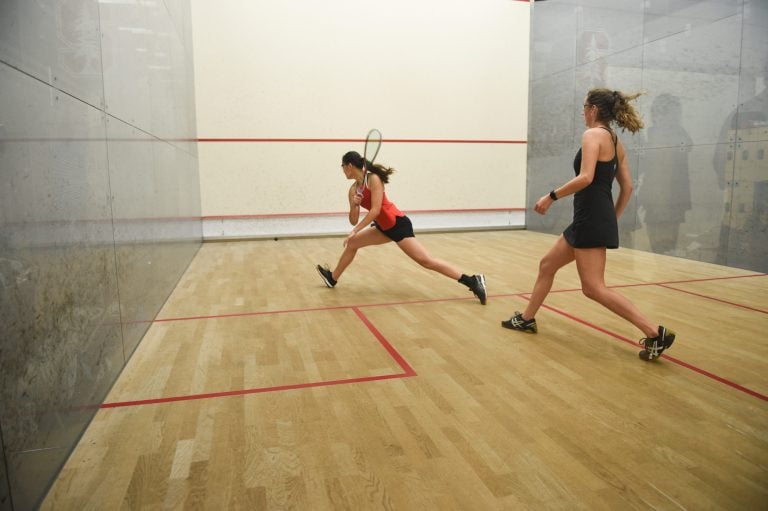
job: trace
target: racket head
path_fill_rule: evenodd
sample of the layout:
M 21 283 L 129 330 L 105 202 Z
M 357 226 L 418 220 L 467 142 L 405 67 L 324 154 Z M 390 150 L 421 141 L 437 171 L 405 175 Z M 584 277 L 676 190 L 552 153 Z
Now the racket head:
M 372 165 L 377 156 L 381 146 L 382 140 L 382 133 L 377 129 L 371 129 L 366 136 L 363 156 L 364 160 L 363 173 L 364 171 L 363 186 L 367 186 L 367 177 L 368 173 L 366 167 L 370 161 Z

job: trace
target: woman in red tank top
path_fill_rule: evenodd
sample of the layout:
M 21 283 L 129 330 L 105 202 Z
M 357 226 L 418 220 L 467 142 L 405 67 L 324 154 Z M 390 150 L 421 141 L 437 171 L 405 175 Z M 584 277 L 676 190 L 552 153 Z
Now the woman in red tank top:
M 405 215 L 386 197 L 385 186 L 394 170 L 381 165 L 368 163 L 358 152 L 350 151 L 343 156 L 341 166 L 346 178 L 354 181 L 348 190 L 349 208 L 349 222 L 354 227 L 344 241 L 344 250 L 335 269 L 331 271 L 327 266 L 317 265 L 317 269 L 326 285 L 331 288 L 335 286 L 342 274 L 356 256 L 358 250 L 366 246 L 383 244 L 394 240 L 403 252 L 422 266 L 451 278 L 467 286 L 479 299 L 482 304 L 486 303 L 485 277 L 481 274 L 468 276 L 449 263 L 432 257 L 420 242 L 415 237 L 410 219 Z M 360 221 L 360 206 L 368 211 Z

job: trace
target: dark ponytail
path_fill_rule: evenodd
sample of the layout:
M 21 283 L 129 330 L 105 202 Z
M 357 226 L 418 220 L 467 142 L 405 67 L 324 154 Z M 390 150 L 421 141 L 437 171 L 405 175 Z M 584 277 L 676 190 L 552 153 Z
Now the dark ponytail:
M 379 164 L 373 164 L 369 161 L 365 160 L 365 166 L 366 170 L 377 175 L 381 180 L 385 184 L 389 182 L 389 176 L 396 170 Z M 360 154 L 355 151 L 350 151 L 345 153 L 342 159 L 342 164 L 350 164 L 362 170 L 363 168 L 364 159 Z

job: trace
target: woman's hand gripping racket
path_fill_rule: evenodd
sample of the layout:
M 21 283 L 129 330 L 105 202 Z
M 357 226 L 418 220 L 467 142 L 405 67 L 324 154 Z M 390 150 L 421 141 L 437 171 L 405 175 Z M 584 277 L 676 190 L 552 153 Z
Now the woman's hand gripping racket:
M 357 188 L 357 192 L 361 197 L 364 189 L 367 185 L 368 173 L 370 172 L 369 165 L 373 165 L 382 143 L 382 135 L 380 131 L 376 129 L 371 129 L 368 133 L 366 137 L 363 156 L 364 160 L 363 167 L 363 180 L 361 186 Z

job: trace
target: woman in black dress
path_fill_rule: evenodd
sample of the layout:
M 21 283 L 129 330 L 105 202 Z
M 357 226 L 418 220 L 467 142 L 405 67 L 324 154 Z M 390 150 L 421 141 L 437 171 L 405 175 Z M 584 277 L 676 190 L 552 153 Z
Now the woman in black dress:
M 541 259 L 538 274 L 530 300 L 524 312 L 516 312 L 509 320 L 501 321 L 504 327 L 531 333 L 537 333 L 535 315 L 552 287 L 556 271 L 575 259 L 583 293 L 639 328 L 647 336 L 639 341 L 643 348 L 639 355 L 642 360 L 653 360 L 672 345 L 676 335 L 671 330 L 653 323 L 626 298 L 604 284 L 604 275 L 607 248 L 618 248 L 618 230 L 617 221 L 631 197 L 632 183 L 624 148 L 611 128 L 611 122 L 635 134 L 644 125 L 630 102 L 640 95 L 599 88 L 589 91 L 582 107 L 586 128 L 582 136 L 581 147 L 574 160 L 575 177 L 562 186 L 541 197 L 536 203 L 534 211 L 544 215 L 554 201 L 564 196 L 575 194 L 573 220 L 546 255 Z M 620 193 L 614 205 L 611 189 L 614 178 L 619 182 Z

